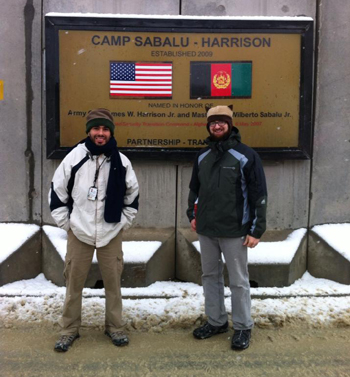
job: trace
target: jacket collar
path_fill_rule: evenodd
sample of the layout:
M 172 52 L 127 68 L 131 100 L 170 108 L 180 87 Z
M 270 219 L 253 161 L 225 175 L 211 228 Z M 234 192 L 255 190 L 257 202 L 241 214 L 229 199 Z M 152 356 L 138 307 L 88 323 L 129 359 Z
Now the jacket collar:
M 241 141 L 241 137 L 239 131 L 236 133 L 233 129 L 231 133 L 229 136 L 226 140 L 214 141 L 213 141 L 209 136 L 205 141 L 211 149 L 214 152 L 218 153 L 222 153 L 230 149 L 236 145 Z

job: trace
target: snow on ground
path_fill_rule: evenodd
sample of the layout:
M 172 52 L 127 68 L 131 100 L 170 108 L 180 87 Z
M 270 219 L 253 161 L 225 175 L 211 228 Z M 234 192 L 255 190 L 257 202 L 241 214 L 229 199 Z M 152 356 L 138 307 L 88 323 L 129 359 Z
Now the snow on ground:
M 326 326 L 350 326 L 350 286 L 323 279 L 316 279 L 306 272 L 303 277 L 290 287 L 278 288 L 251 288 L 252 297 L 252 314 L 257 327 L 281 327 L 287 325 L 298 325 L 319 327 Z M 146 288 L 123 288 L 123 310 L 128 330 L 142 330 L 159 332 L 169 328 L 190 328 L 204 321 L 204 300 L 201 286 L 192 283 L 170 282 L 157 282 Z M 23 326 L 38 323 L 52 326 L 56 324 L 61 314 L 65 292 L 65 288 L 56 286 L 46 279 L 42 273 L 36 279 L 19 281 L 0 287 L 0 327 L 10 328 Z M 105 302 L 103 289 L 91 289 L 85 288 L 83 292 L 83 304 L 82 321 L 84 327 L 102 328 L 104 321 L 104 312 Z M 225 291 L 226 298 L 224 302 L 229 313 L 231 306 L 228 287 Z M 326 297 L 331 294 L 337 297 Z M 267 294 L 269 298 L 264 299 Z

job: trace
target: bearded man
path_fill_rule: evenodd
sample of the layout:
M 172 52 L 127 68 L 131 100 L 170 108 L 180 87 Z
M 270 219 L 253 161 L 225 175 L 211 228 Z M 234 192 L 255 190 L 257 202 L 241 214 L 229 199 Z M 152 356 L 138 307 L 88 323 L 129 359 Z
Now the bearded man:
M 205 310 L 208 320 L 204 325 L 194 330 L 193 334 L 196 339 L 204 339 L 228 331 L 228 317 L 224 303 L 224 283 L 223 270 L 225 261 L 228 272 L 231 292 L 232 320 L 234 332 L 231 341 L 231 349 L 242 350 L 248 348 L 253 324 L 251 316 L 251 304 L 248 268 L 247 248 L 254 248 L 258 243 L 266 228 L 267 191 L 265 177 L 260 158 L 254 150 L 241 142 L 241 137 L 237 128 L 232 125 L 232 106 L 217 106 L 207 110 L 207 129 L 210 135 L 206 141 L 209 146 L 199 151 L 194 164 L 190 186 L 187 215 L 191 224 L 192 230 L 197 232 L 201 250 L 202 282 L 205 299 Z
M 106 299 L 105 332 L 115 346 L 127 346 L 130 340 L 124 331 L 125 323 L 122 316 L 121 276 L 123 269 L 122 232 L 130 226 L 138 210 L 139 185 L 131 163 L 127 157 L 118 151 L 114 133 L 115 126 L 113 117 L 108 109 L 98 108 L 87 113 L 86 128 L 87 137 L 70 151 L 58 167 L 52 180 L 49 201 L 51 214 L 57 225 L 68 232 L 67 253 L 65 259 L 64 275 L 66 282 L 66 295 L 62 316 L 59 322 L 61 329 L 61 335 L 53 349 L 58 352 L 66 352 L 80 336 L 79 331 L 81 324 L 82 292 L 92 261 L 95 249 L 104 285 Z

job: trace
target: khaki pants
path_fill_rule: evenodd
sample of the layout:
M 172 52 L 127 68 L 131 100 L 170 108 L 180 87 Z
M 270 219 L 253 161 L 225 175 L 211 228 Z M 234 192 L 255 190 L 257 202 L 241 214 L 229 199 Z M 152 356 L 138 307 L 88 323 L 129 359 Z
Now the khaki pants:
M 77 239 L 70 229 L 68 235 L 67 253 L 65 263 L 64 276 L 66 280 L 66 295 L 62 317 L 59 321 L 61 328 L 61 335 L 72 335 L 78 333 L 81 323 L 82 291 L 91 265 L 95 247 L 84 243 Z M 99 266 L 104 284 L 106 301 L 105 314 L 105 327 L 107 331 L 114 332 L 121 329 L 125 324 L 122 319 L 121 275 L 123 270 L 122 231 L 107 245 L 97 249 L 97 257 Z

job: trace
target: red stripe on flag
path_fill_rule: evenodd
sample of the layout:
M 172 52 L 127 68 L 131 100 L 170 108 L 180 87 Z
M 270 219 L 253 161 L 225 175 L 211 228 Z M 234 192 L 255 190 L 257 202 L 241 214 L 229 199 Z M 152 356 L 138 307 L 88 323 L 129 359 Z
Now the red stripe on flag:
M 215 64 L 211 64 L 211 96 L 224 97 L 226 96 L 230 98 L 231 94 L 232 81 L 231 72 L 231 64 L 217 64 L 213 63 Z
M 172 63 L 156 63 L 151 62 L 149 63 L 135 63 L 136 66 L 159 66 L 172 67 Z
M 165 97 L 172 98 L 172 63 L 155 63 L 151 62 L 131 63 L 114 62 L 110 63 L 114 70 L 120 67 L 120 72 L 113 72 L 111 67 L 110 96 L 115 97 Z M 127 68 L 131 70 L 132 67 L 135 72 L 128 72 Z
M 141 93 L 127 94 L 123 93 L 123 94 L 110 93 L 111 96 L 116 96 L 116 97 L 120 96 L 125 97 L 131 96 L 129 97 L 148 97 L 151 95 L 149 94 Z M 171 97 L 171 94 L 152 94 L 153 97 Z

